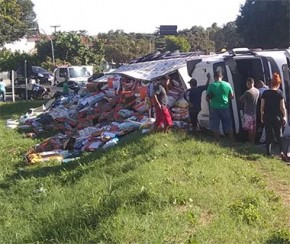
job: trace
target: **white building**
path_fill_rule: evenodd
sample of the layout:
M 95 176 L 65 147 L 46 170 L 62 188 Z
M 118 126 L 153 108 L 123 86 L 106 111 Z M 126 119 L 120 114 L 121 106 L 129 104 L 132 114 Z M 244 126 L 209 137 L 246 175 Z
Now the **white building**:
M 19 39 L 19 40 L 12 43 L 6 44 L 0 49 L 4 48 L 3 47 L 13 52 L 19 51 L 19 52 L 23 53 L 27 53 L 31 54 L 35 52 L 36 40 L 36 38 L 32 38 L 26 39 L 28 38 L 21 38 L 23 39 Z

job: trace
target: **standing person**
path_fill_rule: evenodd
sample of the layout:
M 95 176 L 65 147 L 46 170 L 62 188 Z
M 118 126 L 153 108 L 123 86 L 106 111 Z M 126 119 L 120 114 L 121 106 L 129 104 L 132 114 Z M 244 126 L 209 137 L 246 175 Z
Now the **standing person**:
M 222 80 L 223 77 L 220 71 L 216 71 L 214 74 L 214 82 L 209 85 L 207 91 L 207 99 L 210 103 L 210 116 L 209 120 L 210 124 L 210 128 L 214 133 L 214 138 L 218 141 L 220 137 L 219 129 L 220 123 L 221 120 L 224 132 L 228 134 L 232 143 L 234 141 L 233 134 L 232 121 L 230 113 L 230 99 L 234 98 L 233 91 L 231 85 L 227 82 Z
M 259 97 L 257 105 L 257 121 L 256 125 L 257 131 L 257 136 L 259 139 L 258 143 L 264 144 L 265 142 L 265 129 L 263 124 L 260 119 L 261 117 L 260 111 L 261 105 L 261 97 L 264 91 L 269 89 L 269 86 L 265 85 L 265 84 L 262 80 L 258 80 L 255 84 L 255 86 L 259 91 Z
M 0 80 L 0 94 L 2 97 L 2 101 L 5 102 L 6 100 L 6 85 L 2 78 Z
M 63 84 L 63 95 L 65 95 L 65 96 L 69 94 L 69 89 L 68 80 L 68 76 L 66 73 L 65 78 L 65 80 Z
M 147 97 L 146 101 L 148 105 L 149 109 L 148 110 L 149 114 L 149 118 L 151 118 L 155 117 L 154 111 L 153 107 L 154 109 L 154 84 L 153 82 L 149 82 L 151 83 L 148 85 L 147 92 Z
M 254 79 L 252 78 L 248 78 L 246 82 L 246 85 L 248 89 L 244 93 L 239 99 L 244 105 L 243 115 L 243 119 L 244 121 L 243 126 L 246 131 L 248 131 L 248 138 L 249 142 L 253 144 L 255 143 L 256 133 L 256 120 L 257 106 L 259 95 L 259 91 L 258 89 L 254 87 Z
M 272 144 L 275 136 L 279 147 L 281 159 L 283 160 L 287 160 L 287 155 L 284 155 L 283 151 L 282 138 L 282 127 L 284 127 L 286 123 L 286 111 L 284 98 L 282 92 L 279 88 L 281 84 L 281 79 L 278 73 L 274 73 L 270 85 L 270 89 L 263 92 L 261 99 L 261 122 L 265 124 L 266 140 L 266 153 L 268 156 L 272 156 Z
M 265 84 L 262 80 L 258 80 L 255 84 L 255 87 L 259 90 L 260 96 L 262 95 L 264 91 L 269 89 L 270 88 L 266 85 Z
M 207 77 L 207 81 L 205 85 L 203 85 L 197 86 L 197 81 L 196 79 L 192 79 L 189 81 L 190 85 L 190 87 L 184 94 L 184 99 L 188 102 L 189 106 L 188 107 L 188 111 L 190 119 L 191 124 L 194 132 L 195 131 L 197 130 L 198 122 L 197 118 L 198 114 L 201 110 L 201 100 L 202 92 L 206 90 L 207 90 L 210 80 L 210 75 L 208 72 Z
M 154 86 L 154 94 L 153 98 L 154 102 L 155 112 L 156 119 L 154 125 L 154 127 L 155 133 L 159 127 L 163 128 L 164 133 L 167 133 L 169 128 L 173 124 L 171 116 L 167 107 L 168 100 L 167 93 L 169 89 L 170 77 L 168 75 L 161 77 L 161 83 Z

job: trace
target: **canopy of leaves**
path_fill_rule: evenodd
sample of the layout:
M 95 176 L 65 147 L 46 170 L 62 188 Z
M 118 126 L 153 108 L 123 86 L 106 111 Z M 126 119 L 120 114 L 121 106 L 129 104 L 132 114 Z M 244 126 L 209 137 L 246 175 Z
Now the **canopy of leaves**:
M 270 1 L 268 0 L 247 0 L 244 6 L 242 6 L 240 12 L 240 16 L 237 17 L 236 22 L 238 32 L 244 40 L 244 45 L 251 48 L 285 48 L 290 46 L 289 38 L 290 38 L 289 32 L 290 26 L 290 6 L 289 1 L 281 0 Z
M 209 34 L 203 27 L 199 26 L 193 26 L 190 30 L 186 29 L 186 30 L 179 31 L 179 35 L 180 35 L 184 36 L 187 40 L 191 48 L 190 51 L 202 51 L 206 53 L 208 53 L 212 51 L 214 51 L 214 43 L 213 41 L 209 39 Z
M 215 46 L 215 51 L 219 52 L 223 49 L 229 50 L 236 47 L 239 47 L 241 42 L 240 38 L 237 33 L 237 28 L 235 22 L 236 21 L 232 21 L 227 23 L 221 27 L 217 26 L 216 22 L 210 27 L 206 29 L 209 34 L 209 39 L 213 41 Z
M 25 60 L 29 63 L 35 64 L 36 62 L 36 56 L 34 55 L 30 55 L 26 53 L 14 52 L 9 51 L 11 50 L 6 50 L 5 48 L 0 51 L 0 71 L 5 71 L 16 70 L 20 65 L 24 63 Z
M 129 33 L 130 34 L 124 33 L 121 29 L 116 31 L 110 31 L 106 34 L 102 33 L 98 35 L 98 38 L 102 40 L 104 43 L 105 55 L 105 59 L 110 62 L 113 61 L 118 64 L 126 63 L 128 61 L 144 55 L 149 53 L 154 45 L 153 43 L 153 39 L 152 35 Z
M 33 10 L 33 4 L 31 0 L 0 0 L 0 47 L 5 43 L 12 42 L 19 39 L 25 35 L 29 28 L 33 28 L 37 26 L 35 19 L 36 15 Z
M 177 50 L 184 52 L 188 52 L 190 49 L 191 48 L 189 43 L 185 37 L 181 36 L 172 36 L 170 35 L 165 37 L 166 43 L 166 51 L 172 51 L 170 52 Z
M 52 42 L 44 35 L 40 42 L 38 43 L 37 47 L 37 51 L 40 62 L 51 62 L 52 50 L 51 44 L 53 45 L 56 62 L 57 65 L 65 64 L 78 65 L 93 65 L 96 67 L 100 65 L 104 55 L 103 45 L 101 41 L 91 36 L 86 35 L 84 32 L 60 32 L 54 33 L 54 36 L 52 38 Z

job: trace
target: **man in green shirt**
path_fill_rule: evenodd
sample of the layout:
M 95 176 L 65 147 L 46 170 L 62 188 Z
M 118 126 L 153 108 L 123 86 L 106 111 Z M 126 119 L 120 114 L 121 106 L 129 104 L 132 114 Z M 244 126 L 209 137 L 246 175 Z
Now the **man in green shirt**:
M 69 93 L 68 77 L 66 74 L 65 79 L 65 80 L 63 84 L 63 95 L 68 95 Z
M 233 135 L 232 120 L 230 112 L 230 99 L 233 99 L 233 91 L 231 86 L 229 83 L 222 80 L 222 75 L 220 71 L 216 71 L 214 74 L 214 82 L 209 85 L 207 91 L 207 99 L 210 103 L 210 116 L 209 120 L 210 124 L 210 128 L 214 133 L 214 137 L 218 142 L 220 135 L 219 131 L 220 121 L 221 121 L 224 132 L 228 134 L 232 143 L 233 141 Z

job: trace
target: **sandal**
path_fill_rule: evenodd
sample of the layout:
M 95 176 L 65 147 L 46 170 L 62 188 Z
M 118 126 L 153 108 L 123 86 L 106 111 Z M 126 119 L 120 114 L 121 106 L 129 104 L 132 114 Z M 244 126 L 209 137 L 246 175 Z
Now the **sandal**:
M 281 158 L 283 162 L 290 162 L 290 160 L 285 154 L 281 154 Z

